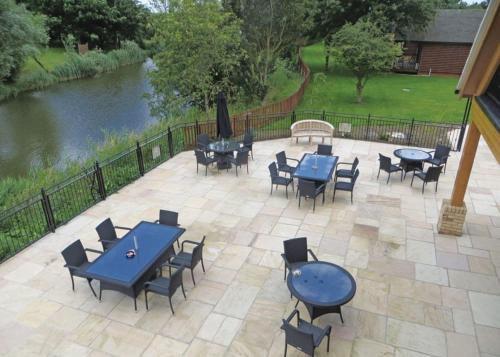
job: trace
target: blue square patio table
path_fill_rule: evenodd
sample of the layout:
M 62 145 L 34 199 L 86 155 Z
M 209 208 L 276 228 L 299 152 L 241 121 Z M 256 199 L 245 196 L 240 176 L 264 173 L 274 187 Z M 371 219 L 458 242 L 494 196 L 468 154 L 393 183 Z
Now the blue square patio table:
M 157 269 L 168 257 L 169 249 L 173 244 L 184 232 L 184 228 L 169 226 L 142 221 L 137 225 L 115 244 L 95 260 L 87 269 L 85 273 L 89 277 L 100 281 L 100 289 L 99 298 L 101 300 L 102 290 L 112 290 L 119 291 L 129 296 L 134 298 L 134 306 L 137 311 L 136 298 L 143 288 L 144 283 L 154 277 Z M 134 249 L 134 235 L 136 238 L 138 248 L 136 252 L 136 256 L 132 258 L 127 258 L 125 253 L 129 250 Z
M 311 154 L 304 154 L 297 167 L 293 175 L 294 177 L 307 180 L 321 182 L 329 182 L 331 179 L 335 168 L 338 161 L 338 156 L 331 156 Z

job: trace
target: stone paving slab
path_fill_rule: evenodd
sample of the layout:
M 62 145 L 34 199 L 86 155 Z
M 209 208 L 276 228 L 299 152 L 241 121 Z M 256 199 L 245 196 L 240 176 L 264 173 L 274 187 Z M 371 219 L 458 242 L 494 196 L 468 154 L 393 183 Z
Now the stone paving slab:
M 248 175 L 244 169 L 237 178 L 234 171 L 226 172 L 210 168 L 208 176 L 197 175 L 194 157 L 191 152 L 182 153 L 88 210 L 0 266 L 0 355 L 15 356 L 283 356 L 284 336 L 280 328 L 281 320 L 289 315 L 295 305 L 283 280 L 282 241 L 292 237 L 307 236 L 309 244 L 319 258 L 344 266 L 356 278 L 358 289 L 355 298 L 343 308 L 344 325 L 336 315 L 325 315 L 315 321 L 319 326 L 334 325 L 329 355 L 324 342 L 317 350 L 319 356 L 473 357 L 500 356 L 500 168 L 482 140 L 465 200 L 469 211 L 463 237 L 438 235 L 436 226 L 442 199 L 450 196 L 461 153 L 452 153 L 445 175 L 441 176 L 438 193 L 430 185 L 422 196 L 420 180 L 412 189 L 409 176 L 401 183 L 396 174 L 387 185 L 385 172 L 377 181 L 378 153 L 391 154 L 397 146 L 387 144 L 334 139 L 334 152 L 344 162 L 360 158 L 360 175 L 351 205 L 349 193 L 338 192 L 332 205 L 332 187 L 328 187 L 325 204 L 317 203 L 316 212 L 312 213 L 312 202 L 304 201 L 300 209 L 292 191 L 286 200 L 282 187 L 271 195 L 267 165 L 275 159 L 275 152 L 286 150 L 287 156 L 299 158 L 306 152 L 315 152 L 315 145 L 297 144 L 285 139 L 255 143 Z M 101 249 L 94 227 L 108 216 L 118 225 L 133 226 L 140 220 L 156 220 L 159 208 L 179 211 L 179 221 L 187 230 L 182 239 L 200 240 L 206 234 L 205 260 L 206 274 L 198 266 L 194 272 L 197 285 L 193 285 L 189 271 L 184 276 L 187 301 L 180 292 L 173 299 L 175 316 L 171 312 L 166 298 L 151 294 L 150 311 L 145 310 L 143 294 L 138 297 L 138 311 L 134 312 L 132 299 L 106 290 L 100 303 L 92 295 L 85 280 L 77 278 L 74 293 L 60 251 L 77 238 L 87 247 Z M 289 356 L 301 356 L 300 352 L 289 348 Z M 299 310 L 307 317 L 304 307 L 299 303 Z

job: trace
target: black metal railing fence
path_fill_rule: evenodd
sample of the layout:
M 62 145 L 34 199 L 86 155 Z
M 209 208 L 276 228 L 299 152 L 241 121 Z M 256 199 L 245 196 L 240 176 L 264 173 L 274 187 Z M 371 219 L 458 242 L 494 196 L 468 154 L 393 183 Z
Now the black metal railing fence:
M 10 257 L 91 207 L 171 158 L 181 152 L 195 147 L 197 135 L 201 133 L 208 133 L 212 138 L 216 136 L 216 121 L 201 121 L 193 123 L 175 126 L 137 143 L 132 147 L 108 159 L 98 162 L 64 181 L 46 189 L 42 189 L 40 193 L 21 203 L 0 213 L 0 262 Z M 239 139 L 247 130 L 251 130 L 256 141 L 290 137 L 290 125 L 299 120 L 312 119 L 327 121 L 335 127 L 334 136 L 360 140 L 387 142 L 404 145 L 433 148 L 438 142 L 449 146 L 454 150 L 459 150 L 465 129 L 465 124 L 440 124 L 410 119 L 389 118 L 372 115 L 359 115 L 336 113 L 321 111 L 296 111 L 284 113 L 260 114 L 250 114 L 235 116 L 232 121 L 235 138 Z

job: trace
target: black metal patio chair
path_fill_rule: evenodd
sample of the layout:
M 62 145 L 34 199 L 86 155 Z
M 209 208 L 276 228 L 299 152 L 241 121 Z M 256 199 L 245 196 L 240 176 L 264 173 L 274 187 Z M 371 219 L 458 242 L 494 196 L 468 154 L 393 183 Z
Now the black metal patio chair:
M 318 144 L 317 149 L 317 151 L 313 154 L 321 155 L 332 156 L 333 154 L 333 149 L 332 145 L 322 144 Z
M 250 151 L 252 159 L 253 161 L 253 133 L 252 135 L 251 131 L 248 131 L 246 132 L 245 132 L 243 140 L 243 147 L 247 148 Z
M 435 150 L 427 152 L 430 153 L 428 154 L 434 153 L 432 158 L 425 160 L 425 162 L 429 163 L 433 166 L 443 166 L 444 164 L 443 173 L 446 173 L 446 169 L 447 161 L 450 156 L 449 153 L 450 155 L 451 148 L 443 145 L 437 145 Z
M 179 266 L 183 265 L 185 267 L 190 269 L 193 282 L 194 286 L 195 284 L 194 274 L 193 272 L 194 268 L 201 262 L 203 272 L 205 272 L 204 264 L 203 259 L 203 252 L 204 242 L 207 236 L 203 236 L 202 242 L 197 242 L 189 240 L 184 240 L 182 243 L 180 252 L 169 262 L 173 265 Z M 190 244 L 195 245 L 191 253 L 185 251 L 184 246 L 186 244 Z
M 146 310 L 149 309 L 147 296 L 148 292 L 151 292 L 168 297 L 171 310 L 174 315 L 174 310 L 172 304 L 172 297 L 180 286 L 184 297 L 186 300 L 186 295 L 184 290 L 183 281 L 183 274 L 184 266 L 177 266 L 167 263 L 166 263 L 161 266 L 163 267 L 168 266 L 169 270 L 169 277 L 164 277 L 160 275 L 154 279 L 145 283 L 144 288 Z M 172 275 L 172 268 L 177 269 Z
M 335 196 L 337 190 L 343 191 L 347 191 L 351 193 L 351 203 L 353 203 L 353 193 L 356 181 L 359 175 L 359 170 L 358 168 L 355 172 L 354 176 L 352 177 L 350 181 L 338 181 L 334 183 L 334 190 L 333 195 L 332 202 L 334 202 Z
M 381 170 L 387 172 L 388 174 L 387 182 L 385 183 L 388 183 L 390 179 L 391 173 L 401 171 L 401 182 L 403 178 L 403 171 L 401 167 L 402 166 L 392 164 L 391 160 L 392 159 L 379 153 L 379 169 L 377 177 L 378 180 L 380 173 Z
M 352 163 L 346 162 L 341 162 L 337 163 L 336 168 L 335 177 L 334 181 L 337 181 L 338 178 L 343 178 L 352 179 L 356 171 L 357 167 L 359 163 L 359 159 L 356 157 Z M 351 166 L 350 169 L 339 169 L 339 166 L 347 166 L 347 165 Z
M 299 163 L 299 160 L 287 157 L 285 151 L 282 151 L 276 154 L 276 155 L 278 171 L 280 172 L 284 172 L 286 176 L 287 172 L 291 177 L 296 170 L 296 166 L 292 166 L 288 164 L 288 160 L 294 161 L 298 163 Z
M 299 200 L 298 205 L 300 208 L 301 201 L 301 197 L 308 199 L 313 199 L 313 212 L 315 211 L 315 207 L 316 197 L 323 193 L 322 203 L 324 204 L 325 198 L 326 183 L 317 184 L 316 182 L 302 179 L 299 179 L 298 186 L 298 192 Z
M 204 151 L 207 155 L 210 153 L 209 147 L 210 141 L 208 134 L 202 133 L 197 136 L 197 149 Z
M 412 176 L 411 186 L 412 186 L 414 178 L 417 177 L 423 181 L 422 188 L 422 195 L 424 192 L 424 190 L 427 183 L 431 182 L 435 182 L 435 192 L 437 192 L 438 183 L 441 172 L 443 168 L 443 166 L 431 166 L 425 172 L 423 171 L 414 171 L 413 178 Z
M 236 176 L 238 176 L 238 167 L 242 168 L 242 165 L 246 165 L 247 173 L 248 174 L 249 173 L 248 164 L 249 153 L 249 149 L 245 147 L 239 149 L 236 153 L 236 157 L 232 156 L 228 156 L 228 161 L 233 164 L 235 168 Z
M 107 218 L 102 222 L 95 228 L 98 234 L 99 238 L 99 242 L 101 242 L 104 252 L 117 242 L 118 238 L 116 231 L 118 229 L 130 231 L 131 228 L 120 226 L 114 226 L 111 219 Z
M 65 261 L 64 267 L 68 268 L 70 274 L 72 285 L 72 290 L 75 291 L 74 276 L 84 278 L 88 281 L 89 286 L 94 296 L 97 298 L 96 292 L 94 290 L 91 284 L 92 279 L 87 277 L 85 274 L 85 271 L 90 264 L 86 252 L 93 252 L 99 254 L 103 253 L 100 251 L 88 248 L 84 248 L 80 240 L 76 240 L 62 251 L 61 253 Z
M 404 175 L 403 174 L 403 179 L 405 179 L 408 172 L 420 171 L 423 170 L 423 166 L 424 162 L 422 161 L 409 161 L 402 159 L 401 158 L 399 165 L 403 171 Z
M 159 214 L 159 219 L 154 222 L 157 223 L 167 226 L 178 227 L 181 225 L 178 222 L 178 212 L 160 209 Z M 177 242 L 177 246 L 180 248 L 179 238 L 175 241 Z
M 195 149 L 195 153 L 197 165 L 197 175 L 198 173 L 199 164 L 203 165 L 206 169 L 205 172 L 205 176 L 207 176 L 208 170 L 208 166 L 212 164 L 217 162 L 217 158 L 207 156 L 206 152 L 202 150 L 198 149 Z
M 286 280 L 287 270 L 291 272 L 293 270 L 302 264 L 308 262 L 308 253 L 310 254 L 314 261 L 318 261 L 318 259 L 311 249 L 308 248 L 307 239 L 306 237 L 300 237 L 283 241 L 284 251 L 281 255 L 283 259 L 285 264 L 284 275 L 284 280 Z
M 292 189 L 294 192 L 294 185 L 293 178 L 289 178 L 281 176 L 280 176 L 275 162 L 272 162 L 268 167 L 271 179 L 271 194 L 270 192 L 271 196 L 273 192 L 273 185 L 276 185 L 276 191 L 279 185 L 284 186 L 285 186 L 285 189 L 286 197 L 288 200 L 288 185 L 290 184 L 292 185 Z
M 290 345 L 296 348 L 307 355 L 314 356 L 316 347 L 317 349 L 325 337 L 327 337 L 327 354 L 329 351 L 330 339 L 332 327 L 331 325 L 327 325 L 323 328 L 318 327 L 306 321 L 301 319 L 299 311 L 296 308 L 285 321 L 283 318 L 283 324 L 281 327 L 285 332 L 285 349 L 284 356 L 286 357 L 287 353 L 287 346 Z M 296 314 L 297 318 L 297 325 L 292 324 L 292 320 Z

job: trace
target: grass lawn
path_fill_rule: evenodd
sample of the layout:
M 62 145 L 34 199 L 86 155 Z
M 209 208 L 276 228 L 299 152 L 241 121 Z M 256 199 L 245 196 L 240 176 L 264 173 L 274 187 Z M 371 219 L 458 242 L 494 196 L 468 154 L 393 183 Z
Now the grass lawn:
M 314 81 L 314 73 L 324 72 L 324 53 L 322 44 L 316 44 L 303 49 L 302 54 L 303 58 L 312 71 L 312 79 L 303 99 L 297 110 L 315 109 L 342 113 L 367 114 L 405 118 L 412 118 L 436 122 L 446 122 L 461 123 L 465 105 L 465 100 L 459 100 L 454 91 L 458 80 L 457 76 L 422 76 L 387 73 L 376 75 L 369 79 L 364 90 L 363 103 L 356 103 L 355 78 L 346 70 L 335 64 L 334 60 L 330 59 L 331 66 L 325 81 Z
M 41 50 L 41 51 L 37 58 L 44 66 L 49 71 L 53 70 L 55 66 L 64 63 L 65 59 L 65 50 L 62 48 L 49 48 Z M 29 73 L 41 69 L 39 65 L 30 56 L 27 60 L 22 69 L 22 73 Z

